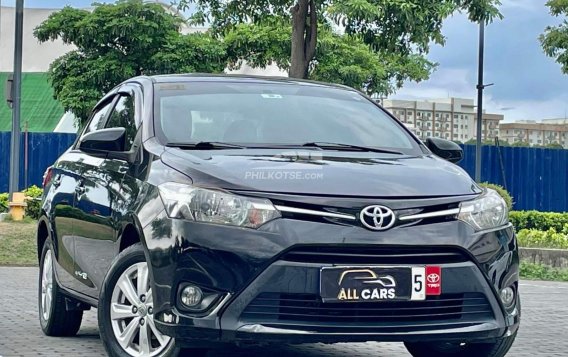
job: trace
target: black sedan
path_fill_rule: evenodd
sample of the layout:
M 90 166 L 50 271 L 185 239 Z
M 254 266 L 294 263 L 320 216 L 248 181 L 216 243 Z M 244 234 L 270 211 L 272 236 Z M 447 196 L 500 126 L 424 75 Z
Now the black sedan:
M 504 201 L 494 190 L 482 189 L 455 163 L 463 157 L 457 144 L 434 137 L 422 143 L 406 127 L 371 100 L 353 89 L 320 83 L 284 79 L 201 75 L 173 75 L 134 78 L 116 87 L 97 104 L 75 144 L 48 169 L 44 178 L 45 191 L 37 236 L 40 265 L 39 318 L 45 335 L 72 336 L 79 330 L 84 309 L 97 308 L 101 338 L 110 356 L 176 356 L 182 347 L 194 352 L 236 343 L 325 343 L 375 341 L 403 341 L 414 357 L 447 356 L 503 357 L 512 345 L 520 323 L 517 243 Z

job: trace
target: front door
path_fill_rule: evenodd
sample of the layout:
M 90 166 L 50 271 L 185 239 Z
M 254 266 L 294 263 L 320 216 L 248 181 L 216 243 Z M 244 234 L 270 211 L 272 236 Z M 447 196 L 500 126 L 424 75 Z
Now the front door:
M 69 152 L 63 154 L 54 166 L 52 170 L 53 177 L 49 189 L 52 192 L 46 196 L 51 197 L 51 201 L 45 206 L 50 210 L 49 217 L 52 217 L 52 239 L 55 256 L 55 269 L 57 278 L 60 284 L 69 287 L 73 285 L 75 272 L 73 260 L 74 248 L 73 227 L 77 216 L 74 211 L 75 189 L 78 181 L 77 166 L 73 160 L 73 154 Z
M 83 153 L 81 180 L 77 189 L 76 208 L 81 211 L 83 218 L 81 224 L 74 227 L 75 245 L 75 269 L 80 273 L 79 278 L 82 283 L 81 292 L 92 297 L 97 298 L 105 276 L 119 251 L 120 216 L 118 214 L 120 202 L 116 199 L 121 196 L 120 192 L 123 178 L 129 167 L 128 161 L 110 158 L 103 158 Z M 136 134 L 136 127 L 134 117 L 134 94 L 120 92 L 114 100 L 113 108 L 105 123 L 104 128 L 124 127 L 126 131 L 126 148 L 129 152 L 133 145 Z
M 75 268 L 74 260 L 75 250 L 75 241 L 74 230 L 76 226 L 81 225 L 82 217 L 81 212 L 76 208 L 77 188 L 81 181 L 81 174 L 83 167 L 81 161 L 82 153 L 73 147 L 60 157 L 52 169 L 53 178 L 49 189 L 54 192 L 46 197 L 53 197 L 49 203 L 50 215 L 53 219 L 52 223 L 52 239 L 56 256 L 56 262 L 55 267 L 58 280 L 64 286 L 70 289 L 77 290 L 82 284 L 78 283 L 79 273 Z M 94 110 L 84 131 L 85 133 L 102 128 L 112 106 L 112 102 L 106 102 Z
M 74 226 L 73 231 L 75 239 L 75 268 L 78 280 L 82 283 L 79 287 L 81 293 L 97 298 L 105 275 L 117 251 L 115 233 L 117 229 L 114 212 L 115 211 L 114 198 L 124 171 L 121 164 L 111 160 L 94 157 L 87 154 L 83 154 L 81 178 L 76 190 L 75 208 L 81 213 L 81 220 Z

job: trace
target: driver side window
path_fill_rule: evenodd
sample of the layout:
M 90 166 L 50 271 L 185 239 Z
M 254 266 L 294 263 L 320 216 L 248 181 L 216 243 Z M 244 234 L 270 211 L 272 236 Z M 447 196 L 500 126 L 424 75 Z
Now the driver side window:
M 95 110 L 94 115 L 93 113 L 92 118 L 83 134 L 86 134 L 93 131 L 98 130 L 103 128 L 105 118 L 110 109 L 111 109 L 113 101 L 111 100 L 105 105 L 99 109 Z
M 105 128 L 118 128 L 122 127 L 126 129 L 126 143 L 125 150 L 130 151 L 136 135 L 137 131 L 135 119 L 135 114 L 134 97 L 123 93 L 119 98 L 106 124 Z

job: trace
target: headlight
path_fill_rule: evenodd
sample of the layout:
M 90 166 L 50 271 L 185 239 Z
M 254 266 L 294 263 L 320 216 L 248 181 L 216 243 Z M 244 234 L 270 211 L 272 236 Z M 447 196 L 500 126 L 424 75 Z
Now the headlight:
M 471 201 L 465 201 L 460 204 L 460 211 L 457 218 L 469 224 L 477 231 L 498 227 L 508 223 L 508 210 L 505 202 L 497 192 L 491 189 L 486 189 L 486 191 L 479 197 Z
M 170 182 L 159 185 L 159 192 L 169 217 L 210 223 L 230 225 L 253 228 L 257 228 L 269 221 L 281 216 L 269 200 L 239 196 L 220 191 L 205 189 L 184 184 Z

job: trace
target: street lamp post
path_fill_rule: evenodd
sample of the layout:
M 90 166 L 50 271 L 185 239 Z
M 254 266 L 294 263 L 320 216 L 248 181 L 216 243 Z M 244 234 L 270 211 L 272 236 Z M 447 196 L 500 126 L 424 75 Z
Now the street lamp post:
M 13 193 L 19 191 L 19 178 L 20 144 L 20 134 L 21 130 L 20 125 L 21 93 L 22 61 L 22 48 L 23 26 L 23 20 L 24 0 L 16 0 L 15 25 L 15 38 L 14 61 L 13 94 L 12 129 L 11 140 L 11 144 L 9 186 L 10 200 L 13 200 Z
M 483 105 L 483 91 L 484 87 L 483 82 L 484 53 L 484 34 L 485 22 L 482 18 L 480 22 L 479 33 L 479 39 L 478 80 L 477 89 L 478 95 L 477 102 L 477 122 L 476 135 L 477 135 L 476 146 L 475 177 L 476 182 L 481 182 L 481 171 L 482 139 L 482 127 Z
M 477 89 L 478 94 L 477 101 L 477 114 L 476 137 L 476 149 L 475 172 L 475 179 L 477 183 L 481 182 L 482 148 L 482 138 L 483 116 L 483 91 L 485 87 L 492 86 L 494 83 L 483 84 L 484 58 L 484 40 L 485 20 L 480 20 L 479 37 L 478 79 Z

